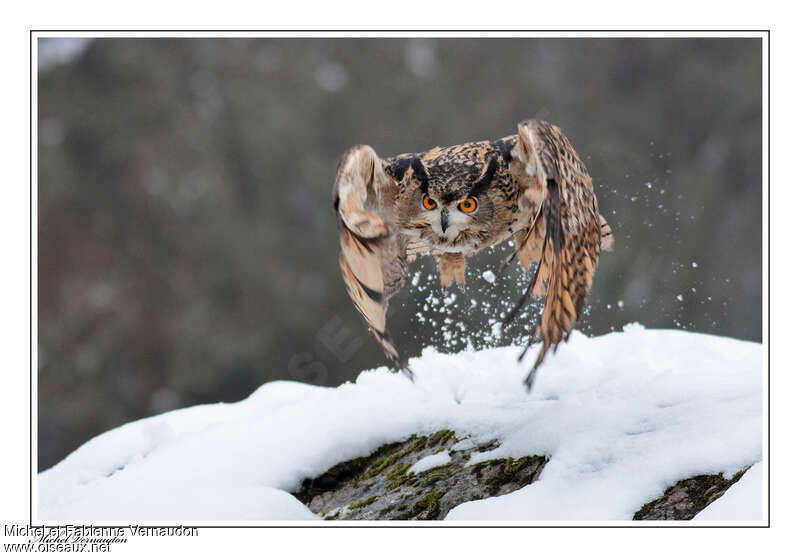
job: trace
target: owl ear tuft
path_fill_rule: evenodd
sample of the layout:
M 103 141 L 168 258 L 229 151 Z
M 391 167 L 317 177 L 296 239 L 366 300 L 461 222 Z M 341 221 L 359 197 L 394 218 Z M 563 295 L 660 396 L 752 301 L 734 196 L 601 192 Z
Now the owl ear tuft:
M 383 170 L 392 178 L 396 181 L 401 181 L 412 162 L 414 156 L 408 155 L 399 155 L 401 156 L 394 157 L 387 160 Z

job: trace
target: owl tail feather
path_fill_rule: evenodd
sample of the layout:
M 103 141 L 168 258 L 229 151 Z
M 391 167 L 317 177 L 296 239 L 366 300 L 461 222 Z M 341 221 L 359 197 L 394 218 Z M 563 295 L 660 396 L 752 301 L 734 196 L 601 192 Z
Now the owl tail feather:
M 561 222 L 561 200 L 555 184 L 548 182 L 549 192 L 546 211 L 548 231 L 546 236 L 551 239 L 554 258 L 544 308 L 533 336 L 529 342 L 528 347 L 539 337 L 543 342 L 534 365 L 524 382 L 529 392 L 533 384 L 536 371 L 543 361 L 551 346 L 554 354 L 560 342 L 568 340 L 572 330 L 582 313 L 588 293 L 590 289 L 601 245 L 601 234 L 598 222 L 593 221 L 577 235 L 564 234 Z

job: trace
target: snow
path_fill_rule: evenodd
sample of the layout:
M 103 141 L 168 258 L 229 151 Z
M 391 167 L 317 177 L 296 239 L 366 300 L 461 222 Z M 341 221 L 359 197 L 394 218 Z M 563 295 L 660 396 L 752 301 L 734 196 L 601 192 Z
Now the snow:
M 417 474 L 438 466 L 445 465 L 451 461 L 450 455 L 444 451 L 431 455 L 425 457 L 416 462 L 414 465 L 409 468 L 408 473 L 413 474 Z
M 341 461 L 368 454 L 382 444 L 450 428 L 473 447 L 497 438 L 502 444 L 490 452 L 472 454 L 472 461 L 546 454 L 550 459 L 537 482 L 505 496 L 462 504 L 452 510 L 446 519 L 624 520 L 677 481 L 694 475 L 721 472 L 727 476 L 762 461 L 762 348 L 760 344 L 676 330 L 650 330 L 632 324 L 623 331 L 590 338 L 578 332 L 540 367 L 534 391 L 528 395 L 521 383 L 538 351 L 535 346 L 518 365 L 519 346 L 444 354 L 429 348 L 409 363 L 416 376 L 415 384 L 383 367 L 362 372 L 355 381 L 332 389 L 284 381 L 267 383 L 242 402 L 196 406 L 129 423 L 90 440 L 58 464 L 38 476 L 38 519 L 147 520 L 308 519 L 316 517 L 291 495 L 305 478 L 315 477 Z M 760 465 L 755 466 L 707 511 L 705 519 L 761 519 Z
M 495 274 L 492 271 L 488 270 L 484 271 L 482 275 L 483 279 L 492 284 L 495 282 L 496 278 Z

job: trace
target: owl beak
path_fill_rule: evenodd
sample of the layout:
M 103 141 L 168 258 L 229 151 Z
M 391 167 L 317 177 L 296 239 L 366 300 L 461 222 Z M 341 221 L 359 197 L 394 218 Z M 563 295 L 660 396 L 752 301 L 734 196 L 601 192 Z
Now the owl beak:
M 446 230 L 448 225 L 448 213 L 444 209 L 441 213 L 441 226 L 443 234 Z

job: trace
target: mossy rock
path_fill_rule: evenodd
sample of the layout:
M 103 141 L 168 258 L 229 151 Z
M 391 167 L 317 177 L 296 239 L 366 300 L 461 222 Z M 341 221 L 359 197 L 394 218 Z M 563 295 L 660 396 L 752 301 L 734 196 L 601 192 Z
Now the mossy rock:
M 749 467 L 738 472 L 729 479 L 725 479 L 722 473 L 711 475 L 698 475 L 678 482 L 665 490 L 661 497 L 646 504 L 634 514 L 633 520 L 687 520 L 691 519 L 711 503 L 723 495 L 731 485 L 737 482 Z
M 443 519 L 451 509 L 464 502 L 507 494 L 536 481 L 547 463 L 547 458 L 542 456 L 525 456 L 518 458 L 492 459 L 471 463 L 470 458 L 500 447 L 497 440 L 472 444 L 459 442 L 469 440 L 465 436 L 460 440 L 452 430 L 441 430 L 429 435 L 415 435 L 403 441 L 383 445 L 367 456 L 349 460 L 335 466 L 315 479 L 306 479 L 295 496 L 325 520 Z M 643 506 L 634 516 L 635 520 L 688 520 L 720 496 L 744 474 L 746 468 L 727 480 L 720 474 L 701 475 L 682 480 L 667 489 L 661 497 Z M 408 472 L 419 459 L 444 451 L 451 457 L 449 462 L 415 474 Z
M 362 500 L 356 501 L 349 504 L 348 509 L 354 510 L 368 506 L 377 500 L 381 495 L 374 495 L 369 497 Z
M 415 435 L 403 441 L 384 445 L 369 455 L 340 463 L 315 479 L 306 479 L 295 496 L 313 511 L 328 519 L 441 519 L 454 507 L 464 502 L 508 493 L 529 484 L 537 478 L 547 461 L 545 457 L 529 456 L 518 459 L 504 459 L 468 464 L 471 456 L 499 447 L 499 441 L 493 440 L 456 450 L 451 448 L 461 441 L 453 430 L 441 430 L 427 436 Z M 451 461 L 416 474 L 409 473 L 409 469 L 422 458 L 446 451 Z
M 443 491 L 433 491 L 428 493 L 422 498 L 414 504 L 414 510 L 419 513 L 416 519 L 436 519 L 440 512 L 440 503 L 441 497 L 446 493 Z

